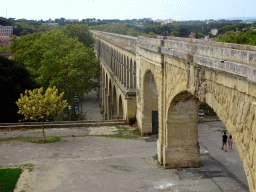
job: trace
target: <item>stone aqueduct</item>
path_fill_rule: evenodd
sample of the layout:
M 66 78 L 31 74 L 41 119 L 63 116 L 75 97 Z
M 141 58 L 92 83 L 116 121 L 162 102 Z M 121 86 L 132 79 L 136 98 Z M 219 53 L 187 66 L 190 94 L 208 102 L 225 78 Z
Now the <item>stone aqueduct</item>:
M 251 191 L 256 191 L 256 118 L 255 114 L 256 88 L 256 47 L 183 38 L 171 37 L 133 37 L 96 31 L 92 31 L 95 41 L 95 51 L 101 63 L 101 81 L 100 98 L 102 110 L 106 119 L 112 119 L 119 118 L 128 120 L 135 117 L 142 134 L 154 132 L 152 122 L 153 116 L 158 115 L 158 131 L 159 136 L 157 144 L 158 161 L 168 168 L 183 167 L 199 167 L 199 148 L 197 136 L 197 113 L 200 102 L 205 102 L 212 107 L 233 137 L 240 155 Z

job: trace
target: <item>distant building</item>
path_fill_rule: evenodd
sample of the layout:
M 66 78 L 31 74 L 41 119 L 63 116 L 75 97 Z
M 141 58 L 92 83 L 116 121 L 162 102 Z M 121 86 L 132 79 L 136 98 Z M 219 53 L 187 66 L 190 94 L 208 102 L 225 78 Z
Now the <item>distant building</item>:
M 79 22 L 79 19 L 67 19 L 66 22 Z M 94 22 L 96 22 L 94 21 Z M 94 19 L 95 20 L 95 19 Z
M 209 41 L 210 39 L 209 35 L 205 36 L 204 40 Z
M 160 20 L 162 19 L 157 19 L 153 21 L 156 22 L 160 22 L 162 26 L 163 25 L 168 24 L 168 23 L 172 23 L 174 21 L 172 19 Z
M 0 51 L 0 55 L 8 58 L 9 59 L 13 59 L 13 57 L 10 53 L 9 51 Z
M 156 19 L 155 21 L 154 19 L 154 22 L 158 22 L 162 23 L 164 21 L 160 19 Z
M 195 38 L 195 33 L 191 32 L 191 34 L 187 36 L 189 36 L 189 38 Z
M 216 29 L 211 29 L 211 34 L 215 36 L 216 34 L 217 36 L 218 30 L 219 29 L 214 28 Z
M 162 22 L 165 24 L 172 23 L 174 21 L 171 19 L 167 19 Z
M 59 24 L 57 23 L 42 23 L 42 25 L 46 25 L 57 26 Z
M 13 35 L 9 35 L 4 33 L 0 33 L 0 47 L 9 46 L 11 42 L 11 39 L 15 39 L 20 38 L 20 37 Z
M 10 36 L 8 34 L 4 33 L 0 33 L 0 37 L 1 39 L 10 40 Z
M 4 26 L 0 25 L 0 33 L 4 33 L 9 35 L 13 35 L 13 26 Z
M 10 35 L 4 33 L 0 33 L 0 47 L 4 47 L 10 45 L 10 39 L 11 39 Z

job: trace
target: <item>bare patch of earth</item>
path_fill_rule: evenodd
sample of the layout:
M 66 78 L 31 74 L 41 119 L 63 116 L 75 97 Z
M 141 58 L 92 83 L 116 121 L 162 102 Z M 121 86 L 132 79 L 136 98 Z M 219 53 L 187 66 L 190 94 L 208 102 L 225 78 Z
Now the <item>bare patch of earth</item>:
M 117 126 L 104 126 L 100 127 L 87 127 L 67 128 L 46 128 L 45 131 L 45 135 L 48 136 L 69 136 L 73 135 L 77 136 L 90 135 L 109 135 L 114 134 L 119 130 L 115 127 Z M 25 137 L 42 137 L 42 129 L 25 130 L 23 129 L 24 130 L 6 131 L 1 131 L 0 134 L 0 138 L 6 138 L 22 136 Z M 136 128 L 133 128 L 127 125 L 124 126 L 130 130 L 134 130 Z

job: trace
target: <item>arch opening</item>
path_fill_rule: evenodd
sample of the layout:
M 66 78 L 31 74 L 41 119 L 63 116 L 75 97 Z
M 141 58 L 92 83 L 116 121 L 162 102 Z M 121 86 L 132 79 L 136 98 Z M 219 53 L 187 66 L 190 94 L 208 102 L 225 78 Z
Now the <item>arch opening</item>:
M 113 90 L 113 119 L 117 119 L 117 104 L 116 93 L 116 89 L 114 85 Z
M 123 109 L 122 98 L 120 94 L 119 99 L 119 112 L 118 119 L 124 119 L 123 114 Z
M 154 76 L 151 71 L 147 71 L 144 77 L 143 97 L 143 108 L 142 127 L 142 131 L 141 129 L 142 134 L 148 133 L 157 134 L 158 134 L 158 96 L 157 87 Z
M 164 151 L 164 165 L 169 168 L 184 167 L 199 167 L 199 145 L 197 139 L 197 113 L 200 103 L 196 97 L 189 93 L 190 92 L 185 91 L 175 96 L 170 105 L 168 110 L 166 135 Z
M 109 80 L 109 88 L 108 103 L 108 119 L 112 119 L 113 110 L 112 95 L 112 87 L 111 80 Z
M 175 96 L 168 107 L 167 115 L 166 128 L 164 132 L 163 151 L 163 165 L 167 168 L 189 167 L 192 168 L 199 167 L 210 172 L 214 169 L 220 170 L 230 170 L 226 174 L 234 174 L 234 176 L 238 178 L 240 186 L 247 191 L 249 188 L 246 173 L 245 175 L 242 159 L 240 159 L 238 150 L 232 141 L 228 139 L 231 133 L 233 137 L 233 131 L 229 132 L 229 128 L 225 126 L 223 122 L 220 120 L 215 112 L 216 107 L 211 108 L 207 103 L 201 103 L 196 96 L 187 91 L 183 91 Z M 226 145 L 224 145 L 222 151 L 222 139 L 225 131 L 226 133 Z M 231 155 L 234 159 L 224 158 Z M 220 174 L 225 174 L 225 171 L 224 171 Z M 239 169 L 239 175 L 237 173 Z

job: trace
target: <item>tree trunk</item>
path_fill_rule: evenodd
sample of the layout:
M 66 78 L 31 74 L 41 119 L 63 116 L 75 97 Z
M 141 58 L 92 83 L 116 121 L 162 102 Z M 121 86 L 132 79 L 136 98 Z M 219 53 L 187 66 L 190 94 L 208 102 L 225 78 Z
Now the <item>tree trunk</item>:
M 44 142 L 46 142 L 44 129 L 44 122 L 42 120 L 42 128 L 44 140 Z

